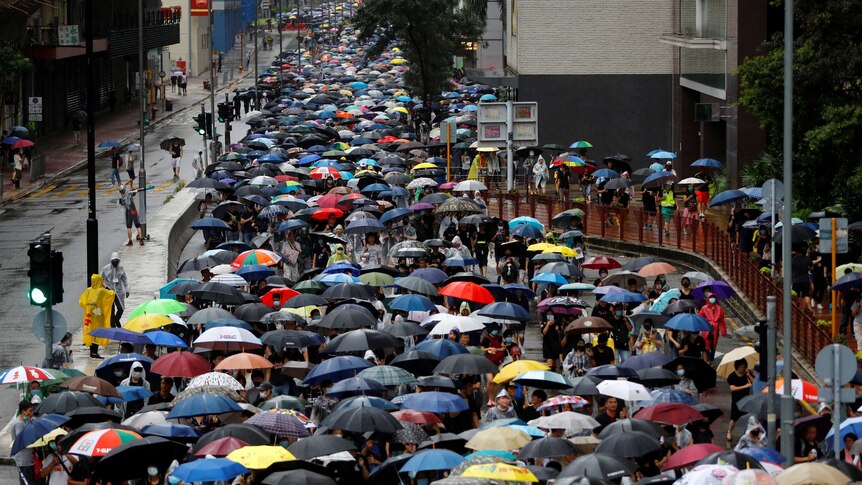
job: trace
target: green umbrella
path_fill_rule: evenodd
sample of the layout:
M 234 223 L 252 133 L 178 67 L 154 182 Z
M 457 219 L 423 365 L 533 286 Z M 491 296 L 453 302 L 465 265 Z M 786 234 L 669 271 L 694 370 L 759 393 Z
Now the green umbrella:
M 325 285 L 317 281 L 311 280 L 303 280 L 296 285 L 292 288 L 300 293 L 321 294 L 326 289 Z
M 577 141 L 573 143 L 572 143 L 569 148 L 577 149 L 578 148 L 592 148 L 593 146 L 587 141 Z
M 356 375 L 359 377 L 376 381 L 386 386 L 395 386 L 403 384 L 413 384 L 418 382 L 417 378 L 411 373 L 399 367 L 384 365 L 378 365 L 363 370 Z
M 134 310 L 128 317 L 130 319 L 145 314 L 157 314 L 166 315 L 174 313 L 180 313 L 186 311 L 186 307 L 176 300 L 170 299 L 157 299 L 148 301 L 137 306 Z
M 390 286 L 394 284 L 394 278 L 390 275 L 384 273 L 376 272 L 371 272 L 359 276 L 359 280 L 368 285 L 376 287 L 386 286 Z

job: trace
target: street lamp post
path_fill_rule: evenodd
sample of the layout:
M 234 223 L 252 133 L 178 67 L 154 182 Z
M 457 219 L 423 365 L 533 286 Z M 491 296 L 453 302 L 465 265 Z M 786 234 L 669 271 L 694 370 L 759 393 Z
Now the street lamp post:
M 213 13 L 213 1 L 208 1 L 208 33 L 210 44 L 210 61 L 211 65 L 210 74 L 210 111 L 213 115 L 212 132 L 212 137 L 210 143 L 213 144 L 218 137 L 217 129 L 217 125 L 215 122 L 215 112 L 216 114 L 214 97 L 216 88 L 215 82 L 216 80 L 215 73 L 217 61 L 215 54 L 213 35 L 214 14 Z M 204 150 L 207 150 L 206 142 L 204 142 Z M 213 157 L 213 163 L 215 162 L 214 157 Z
M 258 46 L 259 42 L 258 37 L 259 28 L 258 23 L 258 0 L 254 0 L 254 26 L 253 30 L 254 34 L 253 38 L 254 42 L 253 46 L 254 50 L 254 80 L 253 80 L 255 99 L 255 109 L 260 110 L 260 98 L 258 88 Z
M 85 50 L 87 61 L 86 75 L 87 85 L 86 119 L 87 127 L 87 172 L 88 194 L 88 216 L 86 224 L 87 232 L 87 273 L 85 277 L 86 285 L 89 286 L 90 275 L 99 273 L 98 241 L 98 223 L 96 210 L 95 153 L 95 126 L 94 119 L 96 94 L 95 89 L 95 71 L 93 18 L 94 0 L 87 0 L 84 7 L 85 25 L 86 29 L 85 38 Z
M 138 0 L 138 21 L 139 25 L 138 40 L 139 45 L 138 50 L 139 60 L 138 64 L 139 72 L 139 107 L 140 111 L 139 118 L 139 137 L 140 153 L 138 181 L 139 188 L 146 187 L 147 174 L 145 160 L 145 129 L 146 101 L 145 95 L 146 83 L 144 67 L 144 26 L 143 22 L 144 14 L 144 9 L 143 0 Z M 149 239 L 147 228 L 147 214 L 146 210 L 147 206 L 147 191 L 142 189 L 139 193 L 139 217 L 141 225 L 141 234 L 143 239 Z M 128 156 L 132 156 L 130 151 Z

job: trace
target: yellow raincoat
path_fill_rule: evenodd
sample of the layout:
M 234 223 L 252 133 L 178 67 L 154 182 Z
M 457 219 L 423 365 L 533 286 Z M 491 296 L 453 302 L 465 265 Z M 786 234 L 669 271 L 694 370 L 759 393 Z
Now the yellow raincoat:
M 467 180 L 478 180 L 479 173 L 480 169 L 484 169 L 484 160 L 481 154 L 477 154 L 473 159 L 468 175 Z
M 94 273 L 91 277 L 91 286 L 84 291 L 79 299 L 79 306 L 84 310 L 83 321 L 83 341 L 84 345 L 89 346 L 94 343 L 100 346 L 104 346 L 108 345 L 108 340 L 103 338 L 95 338 L 90 336 L 91 331 L 98 328 L 105 328 L 110 327 L 112 309 L 115 296 L 115 292 L 107 289 L 103 287 L 103 277 Z

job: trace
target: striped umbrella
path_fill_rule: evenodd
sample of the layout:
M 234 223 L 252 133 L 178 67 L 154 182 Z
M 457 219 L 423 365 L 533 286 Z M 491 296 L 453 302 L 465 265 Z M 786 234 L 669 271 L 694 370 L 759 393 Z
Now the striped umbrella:
M 568 404 L 573 408 L 582 407 L 588 403 L 587 400 L 579 396 L 573 396 L 562 395 L 549 399 L 536 409 L 540 411 L 551 408 Z
M 91 457 L 98 457 L 105 456 L 113 449 L 128 442 L 142 438 L 142 436 L 136 432 L 127 430 L 110 428 L 101 430 L 90 431 L 79 438 L 68 451 L 70 454 L 81 455 Z
M 212 282 L 226 284 L 230 286 L 237 287 L 241 287 L 246 286 L 249 284 L 247 280 L 241 276 L 231 273 L 215 275 L 211 280 Z
M 301 438 L 306 437 L 310 434 L 305 425 L 295 414 L 278 410 L 272 410 L 255 415 L 249 419 L 244 423 L 254 425 L 278 437 L 297 438 Z
M 282 258 L 279 254 L 272 251 L 261 249 L 251 249 L 253 250 L 246 251 L 237 256 L 231 264 L 232 267 L 237 268 L 244 266 L 253 265 L 274 266 L 280 262 Z
M 18 384 L 33 381 L 44 381 L 56 378 L 48 371 L 41 368 L 29 366 L 18 366 L 6 370 L 0 373 L 0 384 Z
M 419 382 L 413 374 L 399 367 L 384 365 L 378 365 L 363 370 L 356 375 L 359 377 L 376 381 L 386 386 L 395 386 L 403 384 L 413 384 Z

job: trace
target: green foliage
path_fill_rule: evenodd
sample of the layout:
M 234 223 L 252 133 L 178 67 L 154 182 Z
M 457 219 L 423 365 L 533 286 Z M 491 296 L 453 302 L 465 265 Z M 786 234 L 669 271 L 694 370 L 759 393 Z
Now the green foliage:
M 782 160 L 770 153 L 766 152 L 756 159 L 746 164 L 741 171 L 741 181 L 743 186 L 752 187 L 761 187 L 765 181 L 774 178 L 781 179 L 782 171 Z
M 400 47 L 409 69 L 405 75 L 405 82 L 412 93 L 423 98 L 427 107 L 432 99 L 448 88 L 452 70 L 452 57 L 463 53 L 463 43 L 477 40 L 483 32 L 485 19 L 475 12 L 461 6 L 457 0 L 368 0 L 363 2 L 355 17 L 355 24 L 359 31 L 359 40 L 371 40 L 372 44 L 367 53 L 368 58 L 376 57 L 390 47 Z
M 862 83 L 859 75 L 862 64 L 862 49 L 857 41 L 862 35 L 862 0 L 800 0 L 795 4 L 794 75 L 793 110 L 794 114 L 793 147 L 794 195 L 799 207 L 820 210 L 837 202 L 847 208 L 848 216 L 855 219 L 862 216 L 862 190 L 862 174 L 859 167 L 862 145 Z M 738 69 L 741 88 L 740 104 L 759 118 L 769 140 L 766 156 L 743 169 L 743 183 L 755 182 L 762 179 L 769 166 L 781 167 L 783 128 L 783 35 L 777 34 L 763 45 L 763 55 L 747 59 Z
M 0 46 L 0 78 L 5 82 L 11 81 L 16 77 L 28 72 L 33 68 L 32 63 L 29 58 L 24 57 L 20 50 L 14 45 L 3 42 Z

